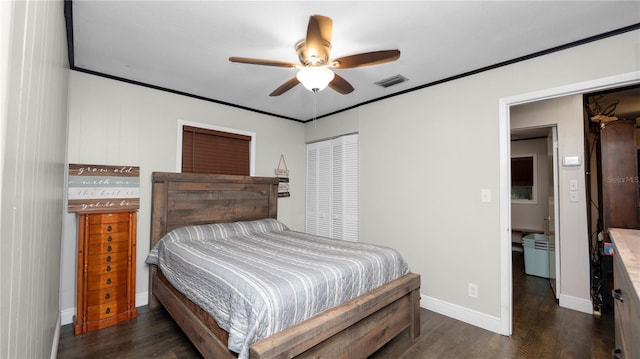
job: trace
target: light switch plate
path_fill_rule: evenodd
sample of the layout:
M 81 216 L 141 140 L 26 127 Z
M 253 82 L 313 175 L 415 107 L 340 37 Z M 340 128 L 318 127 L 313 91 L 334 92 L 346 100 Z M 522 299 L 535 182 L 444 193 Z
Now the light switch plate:
M 569 183 L 570 190 L 575 191 L 578 189 L 578 181 L 576 180 L 570 180 Z
M 489 189 L 481 189 L 481 202 L 486 203 L 492 202 L 491 201 L 491 190 Z
M 578 193 L 579 192 L 571 190 L 573 191 L 570 191 L 570 202 L 578 202 Z

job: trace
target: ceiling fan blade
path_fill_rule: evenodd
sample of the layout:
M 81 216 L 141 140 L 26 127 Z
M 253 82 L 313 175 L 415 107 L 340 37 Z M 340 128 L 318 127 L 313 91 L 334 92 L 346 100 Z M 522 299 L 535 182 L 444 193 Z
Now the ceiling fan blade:
M 273 91 L 269 96 L 278 96 L 282 94 L 291 89 L 300 83 L 296 76 L 295 76 L 289 80 Z
M 229 61 L 232 62 L 251 64 L 258 65 L 272 66 L 281 67 L 294 68 L 298 66 L 298 64 L 290 62 L 275 60 L 257 59 L 253 58 L 237 57 L 229 57 Z
M 352 85 L 343 78 L 337 74 L 334 74 L 334 78 L 333 79 L 327 86 L 338 92 L 342 94 L 347 94 L 351 93 L 354 89 Z
M 377 51 L 353 55 L 339 58 L 332 61 L 332 67 L 342 69 L 360 67 L 380 64 L 397 60 L 400 56 L 400 50 L 384 50 L 382 51 Z
M 320 15 L 314 15 L 310 17 L 310 23 L 313 23 L 314 32 L 315 31 L 319 32 L 320 38 L 329 43 L 331 42 L 332 38 L 332 19 L 328 17 Z M 307 38 L 309 34 L 309 28 L 307 32 Z
M 329 17 L 318 15 L 312 15 L 309 20 L 307 31 L 305 44 L 306 48 L 306 57 L 317 57 L 322 65 L 328 61 L 330 55 L 332 32 L 332 21 Z

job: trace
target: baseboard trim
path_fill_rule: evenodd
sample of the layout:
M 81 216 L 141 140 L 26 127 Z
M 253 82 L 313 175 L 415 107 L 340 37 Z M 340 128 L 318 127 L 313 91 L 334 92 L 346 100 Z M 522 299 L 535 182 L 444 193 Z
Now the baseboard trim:
M 148 295 L 149 297 L 148 291 L 147 291 L 140 293 L 136 293 L 135 304 L 136 302 L 136 307 L 140 307 L 148 304 Z
M 64 325 L 73 323 L 73 318 L 75 314 L 75 308 L 70 308 L 61 310 L 60 315 L 60 325 Z M 140 293 L 136 293 L 135 304 L 136 302 L 136 307 L 140 307 L 148 304 L 148 295 L 149 295 L 147 291 Z
M 73 318 L 75 314 L 75 308 L 67 308 L 69 309 L 65 309 L 61 310 L 60 314 L 61 320 L 61 325 L 71 324 L 73 322 Z
M 496 333 L 501 334 L 501 321 L 499 317 L 492 316 L 454 304 L 421 294 L 421 307 L 452 318 Z M 592 301 L 566 295 L 560 295 L 559 304 L 562 307 L 586 313 L 593 314 Z M 61 325 L 72 324 L 75 313 L 75 308 L 69 308 L 61 311 L 58 317 L 58 323 L 54 337 L 54 342 L 52 348 L 52 355 L 57 352 L 57 348 Z M 148 292 L 136 293 L 136 307 L 144 306 L 148 304 Z
M 467 308 L 421 294 L 421 307 L 432 311 L 475 326 L 500 334 L 501 322 L 500 318 L 492 316 Z
M 50 355 L 50 359 L 56 359 L 57 357 L 58 348 L 60 335 L 61 325 L 61 314 L 59 313 L 55 327 L 54 332 L 52 343 L 52 346 Z
M 587 300 L 563 294 L 561 294 L 559 298 L 559 303 L 560 307 L 566 308 L 578 311 L 589 314 L 593 314 L 593 306 L 591 300 Z

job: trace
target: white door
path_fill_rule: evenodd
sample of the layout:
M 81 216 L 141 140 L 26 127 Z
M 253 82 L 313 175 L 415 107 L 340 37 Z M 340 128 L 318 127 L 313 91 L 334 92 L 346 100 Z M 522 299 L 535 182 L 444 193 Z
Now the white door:
M 307 233 L 338 239 L 358 241 L 358 134 L 341 136 L 335 139 L 318 142 L 307 145 L 307 172 L 306 195 L 306 229 Z
M 331 143 L 328 141 L 307 145 L 306 216 L 306 231 L 313 234 L 330 237 L 331 235 L 331 199 L 332 177 L 331 166 L 332 162 L 331 149 Z
M 559 238 L 558 203 L 556 199 L 556 193 L 558 193 L 558 154 L 557 131 L 557 127 L 552 127 L 547 139 L 547 153 L 549 158 L 548 162 L 551 166 L 549 180 L 548 200 L 549 214 L 548 218 L 549 244 L 549 267 L 550 283 L 557 300 L 560 294 L 560 255 Z

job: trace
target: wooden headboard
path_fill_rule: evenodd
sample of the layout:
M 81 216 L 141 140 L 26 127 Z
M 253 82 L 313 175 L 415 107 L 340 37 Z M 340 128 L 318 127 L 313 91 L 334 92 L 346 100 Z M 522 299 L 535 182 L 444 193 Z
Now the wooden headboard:
M 231 222 L 267 218 L 277 218 L 278 178 L 274 177 L 260 177 L 225 175 L 153 172 L 152 177 L 151 235 L 151 248 L 155 245 L 164 235 L 173 229 L 184 226 L 211 223 Z

